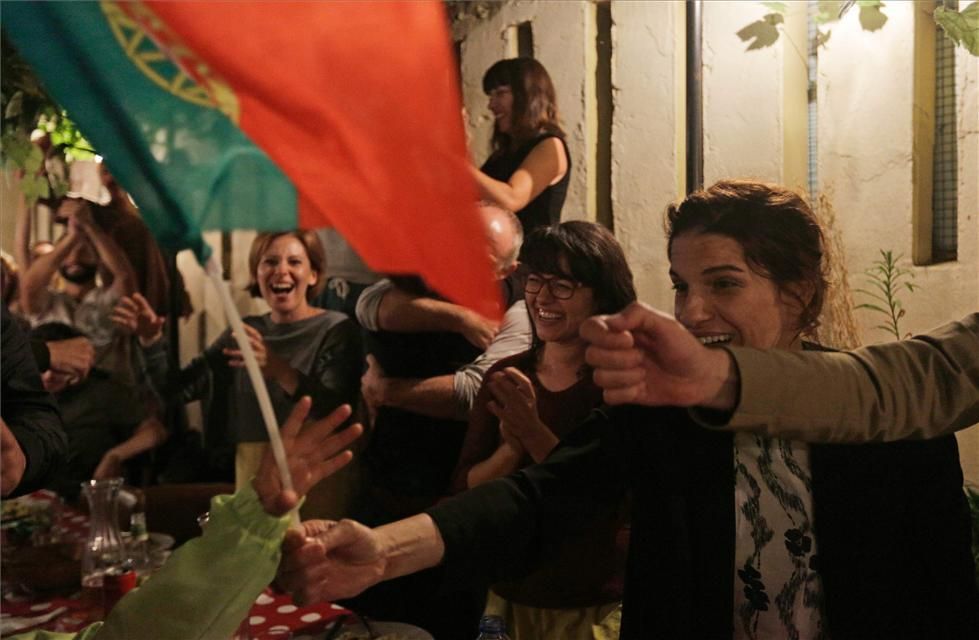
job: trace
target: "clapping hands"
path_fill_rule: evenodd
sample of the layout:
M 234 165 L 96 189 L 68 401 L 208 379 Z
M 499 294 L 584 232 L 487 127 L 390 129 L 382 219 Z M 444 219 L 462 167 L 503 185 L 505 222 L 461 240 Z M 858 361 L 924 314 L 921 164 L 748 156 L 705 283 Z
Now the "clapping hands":
M 500 429 L 503 440 L 517 451 L 525 451 L 538 462 L 544 459 L 558 442 L 557 438 L 541 420 L 538 413 L 536 394 L 532 383 L 526 375 L 514 367 L 507 367 L 506 369 L 493 373 L 486 382 L 494 399 L 487 404 L 488 410 L 500 420 Z

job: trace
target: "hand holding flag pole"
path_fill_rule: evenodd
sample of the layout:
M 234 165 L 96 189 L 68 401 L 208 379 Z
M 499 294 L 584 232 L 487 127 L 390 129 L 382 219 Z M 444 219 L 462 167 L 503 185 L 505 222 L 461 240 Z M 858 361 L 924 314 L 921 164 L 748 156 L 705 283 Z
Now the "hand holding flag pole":
M 266 384 L 249 340 L 239 339 L 238 344 L 244 358 L 246 370 L 255 392 L 266 428 L 274 458 L 279 471 L 283 490 L 292 491 L 294 488 L 279 430 L 279 426 L 273 409 Z M 222 271 L 212 252 L 205 265 L 205 271 L 218 293 L 227 318 L 235 336 L 246 336 L 243 323 L 237 308 L 234 304 L 227 286 L 223 279 Z M 291 526 L 295 528 L 301 527 L 297 507 L 290 512 Z

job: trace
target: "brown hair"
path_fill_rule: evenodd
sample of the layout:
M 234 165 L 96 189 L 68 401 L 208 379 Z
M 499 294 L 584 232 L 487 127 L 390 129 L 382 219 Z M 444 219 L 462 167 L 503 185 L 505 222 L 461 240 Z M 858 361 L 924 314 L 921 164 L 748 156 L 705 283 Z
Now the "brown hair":
M 326 265 L 326 257 L 322 244 L 315 232 L 308 230 L 291 231 L 259 233 L 253 241 L 250 249 L 248 261 L 250 282 L 245 289 L 252 297 L 262 297 L 257 281 L 257 271 L 262 257 L 274 240 L 282 236 L 291 236 L 297 239 L 304 247 L 312 269 L 317 275 L 317 283 L 307 289 L 306 296 L 308 302 L 314 299 L 324 288 L 326 279 L 324 273 Z
M 806 332 L 816 328 L 827 287 L 823 232 L 810 207 L 800 195 L 783 187 L 747 180 L 722 180 L 706 189 L 694 192 L 678 204 L 671 204 L 667 210 L 668 254 L 672 255 L 672 243 L 677 236 L 689 232 L 716 234 L 731 238 L 741 245 L 747 262 L 760 274 L 774 282 L 781 292 L 794 298 L 800 303 L 799 332 Z M 792 284 L 802 285 L 802 289 L 794 288 Z
M 510 152 L 543 133 L 553 133 L 563 137 L 564 133 L 558 123 L 559 118 L 554 86 L 545 68 L 537 60 L 524 57 L 501 60 L 493 64 L 484 74 L 482 83 L 484 92 L 488 95 L 499 86 L 509 86 L 513 96 L 511 132 L 501 133 L 495 125 L 491 145 L 494 154 Z

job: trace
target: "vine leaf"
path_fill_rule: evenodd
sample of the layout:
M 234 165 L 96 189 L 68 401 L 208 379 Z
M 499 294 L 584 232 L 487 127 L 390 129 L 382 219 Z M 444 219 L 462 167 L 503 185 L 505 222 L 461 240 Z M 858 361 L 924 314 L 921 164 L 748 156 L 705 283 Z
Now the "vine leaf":
M 779 32 L 777 25 L 784 23 L 784 16 L 780 13 L 773 12 L 765 15 L 761 19 L 751 23 L 738 31 L 736 35 L 744 42 L 752 40 L 746 50 L 750 51 L 770 46 L 776 42 L 779 36 Z
M 943 7 L 936 8 L 933 15 L 935 20 L 955 43 L 964 47 L 973 55 L 979 56 L 979 2 L 974 2 L 967 7 L 960 11 Z
M 883 2 L 866 2 L 862 0 L 859 3 L 860 7 L 859 20 L 862 28 L 867 31 L 873 32 L 882 28 L 889 18 L 882 12 Z

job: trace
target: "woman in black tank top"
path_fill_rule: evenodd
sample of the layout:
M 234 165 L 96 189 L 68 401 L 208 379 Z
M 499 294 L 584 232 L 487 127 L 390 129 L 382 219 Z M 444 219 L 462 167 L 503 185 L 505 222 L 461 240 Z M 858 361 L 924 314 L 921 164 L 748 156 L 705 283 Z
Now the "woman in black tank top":
M 488 69 L 483 78 L 483 88 L 489 99 L 489 108 L 494 117 L 493 152 L 480 169 L 472 168 L 482 197 L 516 213 L 527 233 L 540 226 L 558 223 L 567 191 L 571 169 L 571 160 L 564 139 L 564 133 L 559 124 L 554 87 L 547 72 L 539 62 L 529 57 L 499 60 Z

